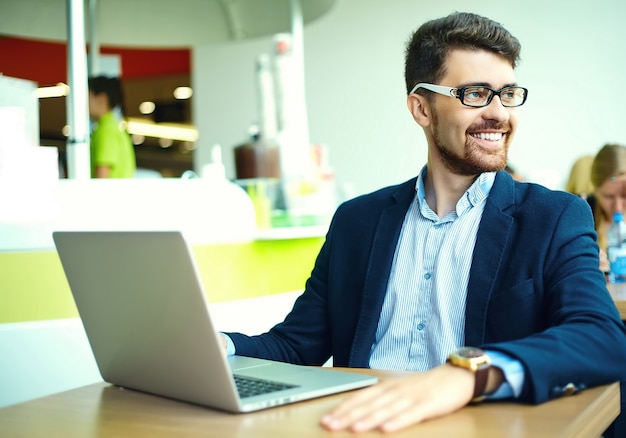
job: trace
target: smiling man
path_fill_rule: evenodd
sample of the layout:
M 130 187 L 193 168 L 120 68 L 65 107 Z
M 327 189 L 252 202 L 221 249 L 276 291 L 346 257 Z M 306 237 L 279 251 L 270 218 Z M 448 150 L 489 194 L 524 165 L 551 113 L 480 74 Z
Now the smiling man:
M 626 333 L 599 269 L 599 252 L 591 212 L 585 201 L 568 193 L 551 191 L 539 185 L 514 181 L 504 169 L 518 122 L 518 113 L 528 97 L 528 90 L 517 84 L 514 72 L 520 53 L 520 42 L 498 23 L 474 14 L 458 13 L 425 23 L 414 33 L 407 46 L 405 72 L 408 108 L 417 125 L 423 129 L 428 143 L 428 161 L 415 179 L 348 201 L 338 208 L 305 290 L 286 319 L 264 335 L 250 337 L 237 333 L 224 334 L 229 353 L 321 366 L 331 355 L 336 366 L 417 371 L 409 377 L 387 381 L 358 392 L 322 418 L 321 425 L 330 430 L 393 430 L 456 411 L 472 401 L 509 398 L 534 405 L 597 385 L 626 380 Z M 606 436 L 622 436 L 617 425 Z

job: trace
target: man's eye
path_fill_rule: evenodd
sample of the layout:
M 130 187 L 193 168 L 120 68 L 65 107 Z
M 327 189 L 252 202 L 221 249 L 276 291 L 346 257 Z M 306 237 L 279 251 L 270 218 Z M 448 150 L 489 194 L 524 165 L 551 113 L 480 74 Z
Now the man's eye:
M 465 91 L 465 97 L 469 99 L 479 99 L 483 97 L 485 93 L 484 90 L 478 89 L 469 89 Z

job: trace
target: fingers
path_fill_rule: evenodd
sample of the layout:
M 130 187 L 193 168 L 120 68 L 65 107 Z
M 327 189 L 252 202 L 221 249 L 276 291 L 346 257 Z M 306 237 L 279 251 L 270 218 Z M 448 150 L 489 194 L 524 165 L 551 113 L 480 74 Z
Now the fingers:
M 348 429 L 355 432 L 361 432 L 377 429 L 386 432 L 392 432 L 423 421 L 450 413 L 466 405 L 473 395 L 474 375 L 466 370 L 450 366 L 443 366 L 426 373 L 417 373 L 411 377 L 388 380 L 358 392 L 322 418 L 321 425 L 332 431 Z
M 321 424 L 329 430 L 338 430 L 349 429 L 355 432 L 361 432 L 379 428 L 383 430 L 395 430 L 402 427 L 406 420 L 402 419 L 400 414 L 411 410 L 412 402 L 411 398 L 405 395 L 400 387 L 403 382 L 388 381 L 362 391 L 342 403 L 338 407 L 322 418 Z M 419 418 L 414 413 L 408 417 L 414 422 L 418 422 Z

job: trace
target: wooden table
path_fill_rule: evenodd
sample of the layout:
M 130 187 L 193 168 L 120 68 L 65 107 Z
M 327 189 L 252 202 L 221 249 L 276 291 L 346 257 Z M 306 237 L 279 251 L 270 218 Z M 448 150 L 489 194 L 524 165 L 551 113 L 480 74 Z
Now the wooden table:
M 231 414 L 162 398 L 101 383 L 97 383 L 50 396 L 0 409 L 0 437 L 114 437 L 153 438 L 178 436 L 211 438 L 250 437 L 258 438 L 305 437 L 344 438 L 348 436 L 361 438 L 382 437 L 380 432 L 356 434 L 348 432 L 328 432 L 319 426 L 319 418 L 346 397 L 347 393 L 330 396 L 247 414 Z M 417 437 L 499 437 L 598 437 L 620 413 L 618 382 L 610 385 L 589 389 L 573 396 L 569 396 L 536 406 L 523 405 L 510 402 L 489 402 L 464 408 L 451 415 L 423 423 L 390 435 L 396 438 Z M 402 373 L 359 370 L 377 375 L 382 379 L 398 376 Z
M 607 287 L 613 299 L 620 314 L 622 320 L 626 320 L 626 283 L 619 284 L 615 284 L 607 283 Z

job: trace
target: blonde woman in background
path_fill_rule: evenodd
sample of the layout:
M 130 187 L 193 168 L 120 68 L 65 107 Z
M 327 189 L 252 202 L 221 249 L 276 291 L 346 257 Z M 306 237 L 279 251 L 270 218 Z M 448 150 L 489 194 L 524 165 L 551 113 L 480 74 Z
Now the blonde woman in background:
M 565 190 L 570 193 L 577 195 L 585 199 L 594 192 L 594 187 L 591 181 L 591 169 L 594 159 L 594 155 L 586 155 L 577 159 L 572 166 L 566 186 Z
M 595 188 L 592 195 L 587 198 L 593 212 L 596 231 L 598 235 L 598 243 L 600 247 L 600 254 L 601 268 L 604 272 L 608 272 L 608 261 L 606 254 L 608 243 L 608 230 L 612 222 L 613 214 L 618 211 L 623 212 L 626 205 L 626 146 L 615 144 L 607 144 L 599 150 L 594 159 L 591 168 L 591 181 Z

